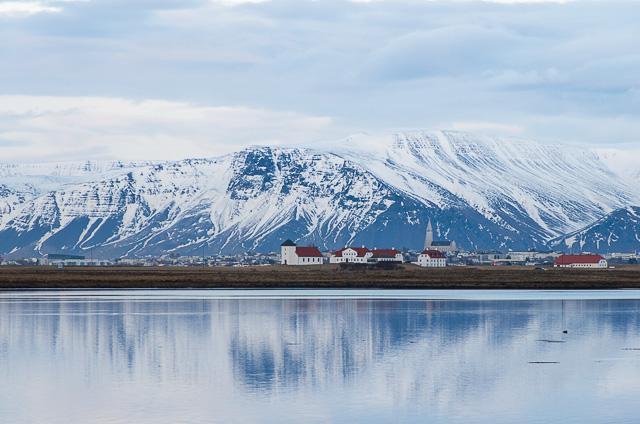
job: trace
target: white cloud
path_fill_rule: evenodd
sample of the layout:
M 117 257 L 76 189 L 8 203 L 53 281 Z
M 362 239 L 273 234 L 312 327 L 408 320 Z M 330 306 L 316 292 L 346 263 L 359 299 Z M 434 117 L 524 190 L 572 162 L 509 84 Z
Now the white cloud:
M 61 8 L 53 6 L 47 3 L 34 1 L 10 1 L 8 2 L 0 2 L 0 17 L 5 16 L 17 16 L 32 15 L 40 13 L 56 13 L 61 11 Z
M 330 118 L 311 116 L 294 113 L 242 107 L 215 107 L 160 100 L 135 101 L 121 98 L 85 97 L 0 96 L 0 157 L 5 160 L 39 161 L 69 159 L 100 158 L 147 159 L 171 159 L 214 156 L 232 151 L 248 144 L 266 144 L 287 145 L 332 136 L 333 124 Z
M 474 133 L 477 132 L 488 134 L 507 135 L 515 136 L 524 134 L 526 130 L 522 127 L 517 125 L 492 122 L 454 122 L 443 127 L 455 130 Z
M 488 3 L 511 4 L 526 4 L 547 3 L 555 3 L 562 4 L 571 2 L 579 0 L 479 0 Z
M 46 13 L 59 13 L 63 11 L 64 4 L 81 3 L 87 2 L 92 0 L 7 0 L 9 1 L 0 0 L 0 18 L 5 17 L 22 17 Z
M 208 0 L 213 4 L 220 4 L 228 6 L 233 6 L 245 4 L 255 4 L 262 3 L 270 1 L 271 0 Z
M 35 19 L 1 19 L 0 34 L 0 54 L 0 93 L 72 97 L 92 95 L 104 98 L 159 98 L 196 105 L 244 105 L 255 111 L 294 111 L 303 117 L 329 116 L 345 130 L 337 139 L 357 131 L 375 132 L 389 128 L 412 128 L 463 127 L 471 130 L 516 133 L 524 137 L 593 143 L 638 141 L 640 112 L 640 57 L 637 46 L 640 2 L 627 0 L 558 2 L 516 1 L 504 5 L 494 1 L 386 0 L 357 3 L 346 0 L 284 0 L 259 2 L 242 0 L 107 0 L 82 2 L 27 0 L 29 4 L 62 9 L 61 13 L 38 13 Z M 246 143 L 249 131 L 240 130 L 227 139 L 230 144 Z M 261 140 L 264 135 L 257 131 L 254 138 Z M 485 123 L 499 123 L 489 129 Z

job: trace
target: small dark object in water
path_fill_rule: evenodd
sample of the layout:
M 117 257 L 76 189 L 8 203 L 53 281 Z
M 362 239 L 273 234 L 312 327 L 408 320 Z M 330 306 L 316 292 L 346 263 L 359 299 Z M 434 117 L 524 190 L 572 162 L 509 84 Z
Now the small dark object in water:
M 551 361 L 530 361 L 529 364 L 559 364 L 559 362 Z
M 560 340 L 555 340 L 543 339 L 539 339 L 535 341 L 550 343 L 566 343 L 566 341 Z
M 563 334 L 568 334 L 568 330 L 563 330 Z

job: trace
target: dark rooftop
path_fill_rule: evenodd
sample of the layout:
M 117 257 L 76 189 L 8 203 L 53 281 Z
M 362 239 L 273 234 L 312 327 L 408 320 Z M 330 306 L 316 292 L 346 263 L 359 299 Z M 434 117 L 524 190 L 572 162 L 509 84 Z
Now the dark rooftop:
M 62 254 L 47 254 L 47 259 L 52 260 L 84 260 L 85 256 L 74 255 Z
M 438 241 L 433 241 L 431 244 L 431 246 L 449 246 L 453 243 L 451 241 L 445 240 L 442 240 Z

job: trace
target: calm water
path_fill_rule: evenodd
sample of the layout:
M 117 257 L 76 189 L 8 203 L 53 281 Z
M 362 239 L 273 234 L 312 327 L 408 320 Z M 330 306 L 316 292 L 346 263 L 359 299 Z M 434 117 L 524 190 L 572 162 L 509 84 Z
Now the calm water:
M 187 291 L 165 292 L 116 291 L 112 292 L 80 292 L 0 293 L 0 423 L 301 423 L 306 422 L 561 423 L 636 423 L 640 421 L 640 291 L 606 292 L 491 292 L 271 291 L 245 292 Z

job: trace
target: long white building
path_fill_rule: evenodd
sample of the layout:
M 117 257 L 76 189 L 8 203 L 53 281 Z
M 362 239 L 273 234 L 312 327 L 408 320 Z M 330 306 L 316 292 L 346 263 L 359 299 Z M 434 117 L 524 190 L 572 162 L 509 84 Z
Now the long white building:
M 364 247 L 357 248 L 351 247 L 346 247 L 332 253 L 328 261 L 333 264 L 342 263 L 367 263 L 373 255 L 372 251 Z
M 608 264 L 605 258 L 600 255 L 592 254 L 586 254 L 584 255 L 562 255 L 557 258 L 554 263 L 554 267 L 567 268 L 607 268 Z
M 391 262 L 404 263 L 404 258 L 402 252 L 392 248 L 393 249 L 374 249 L 370 252 L 372 253 L 371 259 L 376 262 Z

